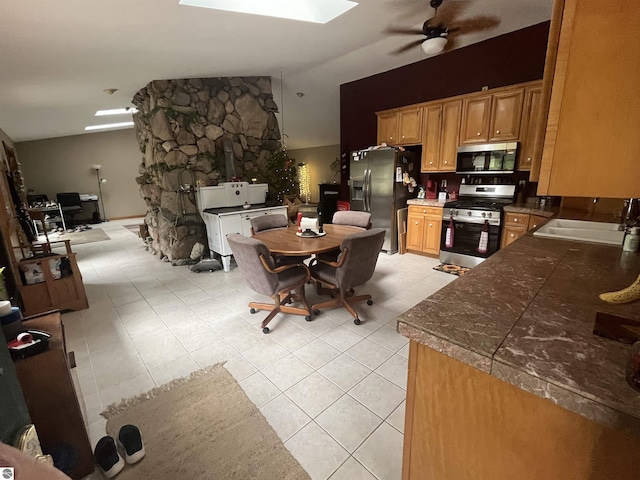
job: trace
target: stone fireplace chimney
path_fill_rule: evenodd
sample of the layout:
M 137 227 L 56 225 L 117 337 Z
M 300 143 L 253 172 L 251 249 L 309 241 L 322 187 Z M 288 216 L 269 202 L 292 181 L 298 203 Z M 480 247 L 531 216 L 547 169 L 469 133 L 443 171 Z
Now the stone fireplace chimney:
M 227 162 L 232 161 L 236 176 L 246 180 L 257 178 L 260 183 L 266 178 L 267 161 L 280 147 L 280 130 L 274 113 L 279 110 L 273 99 L 270 77 L 231 77 L 172 80 L 154 80 L 136 94 L 132 101 L 138 110 L 134 117 L 137 138 L 143 157 L 136 180 L 147 206 L 146 222 L 152 240 L 151 247 L 172 262 L 188 259 L 195 244 L 207 245 L 205 226 L 198 212 L 193 189 L 197 186 L 215 185 L 220 181 L 226 181 L 225 144 L 227 148 Z

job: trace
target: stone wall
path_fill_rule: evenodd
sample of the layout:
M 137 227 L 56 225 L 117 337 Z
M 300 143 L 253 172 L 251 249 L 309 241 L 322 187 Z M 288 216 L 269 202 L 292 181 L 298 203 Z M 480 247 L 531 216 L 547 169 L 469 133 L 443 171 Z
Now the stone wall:
M 267 161 L 280 147 L 280 132 L 275 114 L 278 108 L 273 99 L 270 77 L 232 77 L 176 80 L 154 80 L 134 96 L 133 101 L 139 112 L 133 115 L 140 149 L 143 155 L 136 180 L 147 206 L 146 222 L 152 239 L 151 248 L 173 262 L 189 258 L 194 245 L 200 243 L 206 246 L 206 230 L 195 204 L 195 194 L 185 184 L 198 186 L 213 185 L 226 180 L 225 165 L 233 165 L 237 177 L 244 180 L 255 178 L 262 182 L 267 176 Z

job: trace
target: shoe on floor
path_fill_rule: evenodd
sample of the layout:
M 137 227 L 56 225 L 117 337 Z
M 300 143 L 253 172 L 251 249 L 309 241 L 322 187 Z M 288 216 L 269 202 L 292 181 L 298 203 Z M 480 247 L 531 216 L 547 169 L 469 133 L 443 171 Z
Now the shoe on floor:
M 125 459 L 128 464 L 133 464 L 141 460 L 146 454 L 140 431 L 135 425 L 125 425 L 120 428 L 118 439 L 118 443 L 121 445 L 125 452 Z
M 94 452 L 95 459 L 106 478 L 111 478 L 118 474 L 124 467 L 125 463 L 118 453 L 115 441 L 111 436 L 105 436 L 100 439 L 96 445 Z

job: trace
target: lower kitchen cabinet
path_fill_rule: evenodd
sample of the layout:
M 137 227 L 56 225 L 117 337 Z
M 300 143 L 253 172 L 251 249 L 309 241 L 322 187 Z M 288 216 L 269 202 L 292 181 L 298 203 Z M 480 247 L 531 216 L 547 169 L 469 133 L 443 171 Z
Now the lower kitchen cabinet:
M 407 249 L 424 253 L 435 255 L 439 255 L 439 250 L 441 234 L 443 209 L 438 207 L 426 207 L 410 205 L 408 210 L 407 225 Z
M 543 216 L 524 213 L 517 213 L 505 212 L 504 221 L 502 232 L 501 244 L 500 248 L 503 248 L 509 245 L 525 234 L 530 230 L 534 229 L 542 225 L 548 221 L 548 218 Z

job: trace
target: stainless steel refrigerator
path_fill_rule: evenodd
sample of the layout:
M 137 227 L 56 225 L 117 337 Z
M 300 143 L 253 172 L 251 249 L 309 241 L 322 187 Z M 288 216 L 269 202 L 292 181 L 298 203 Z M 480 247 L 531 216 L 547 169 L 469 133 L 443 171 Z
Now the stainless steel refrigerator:
M 389 254 L 398 252 L 397 210 L 406 207 L 406 200 L 417 196 L 417 186 L 412 193 L 403 182 L 404 173 L 418 181 L 418 156 L 412 152 L 402 151 L 392 148 L 377 149 L 352 152 L 350 166 L 350 206 L 351 210 L 371 212 L 372 228 L 386 228 L 385 241 L 382 248 Z

